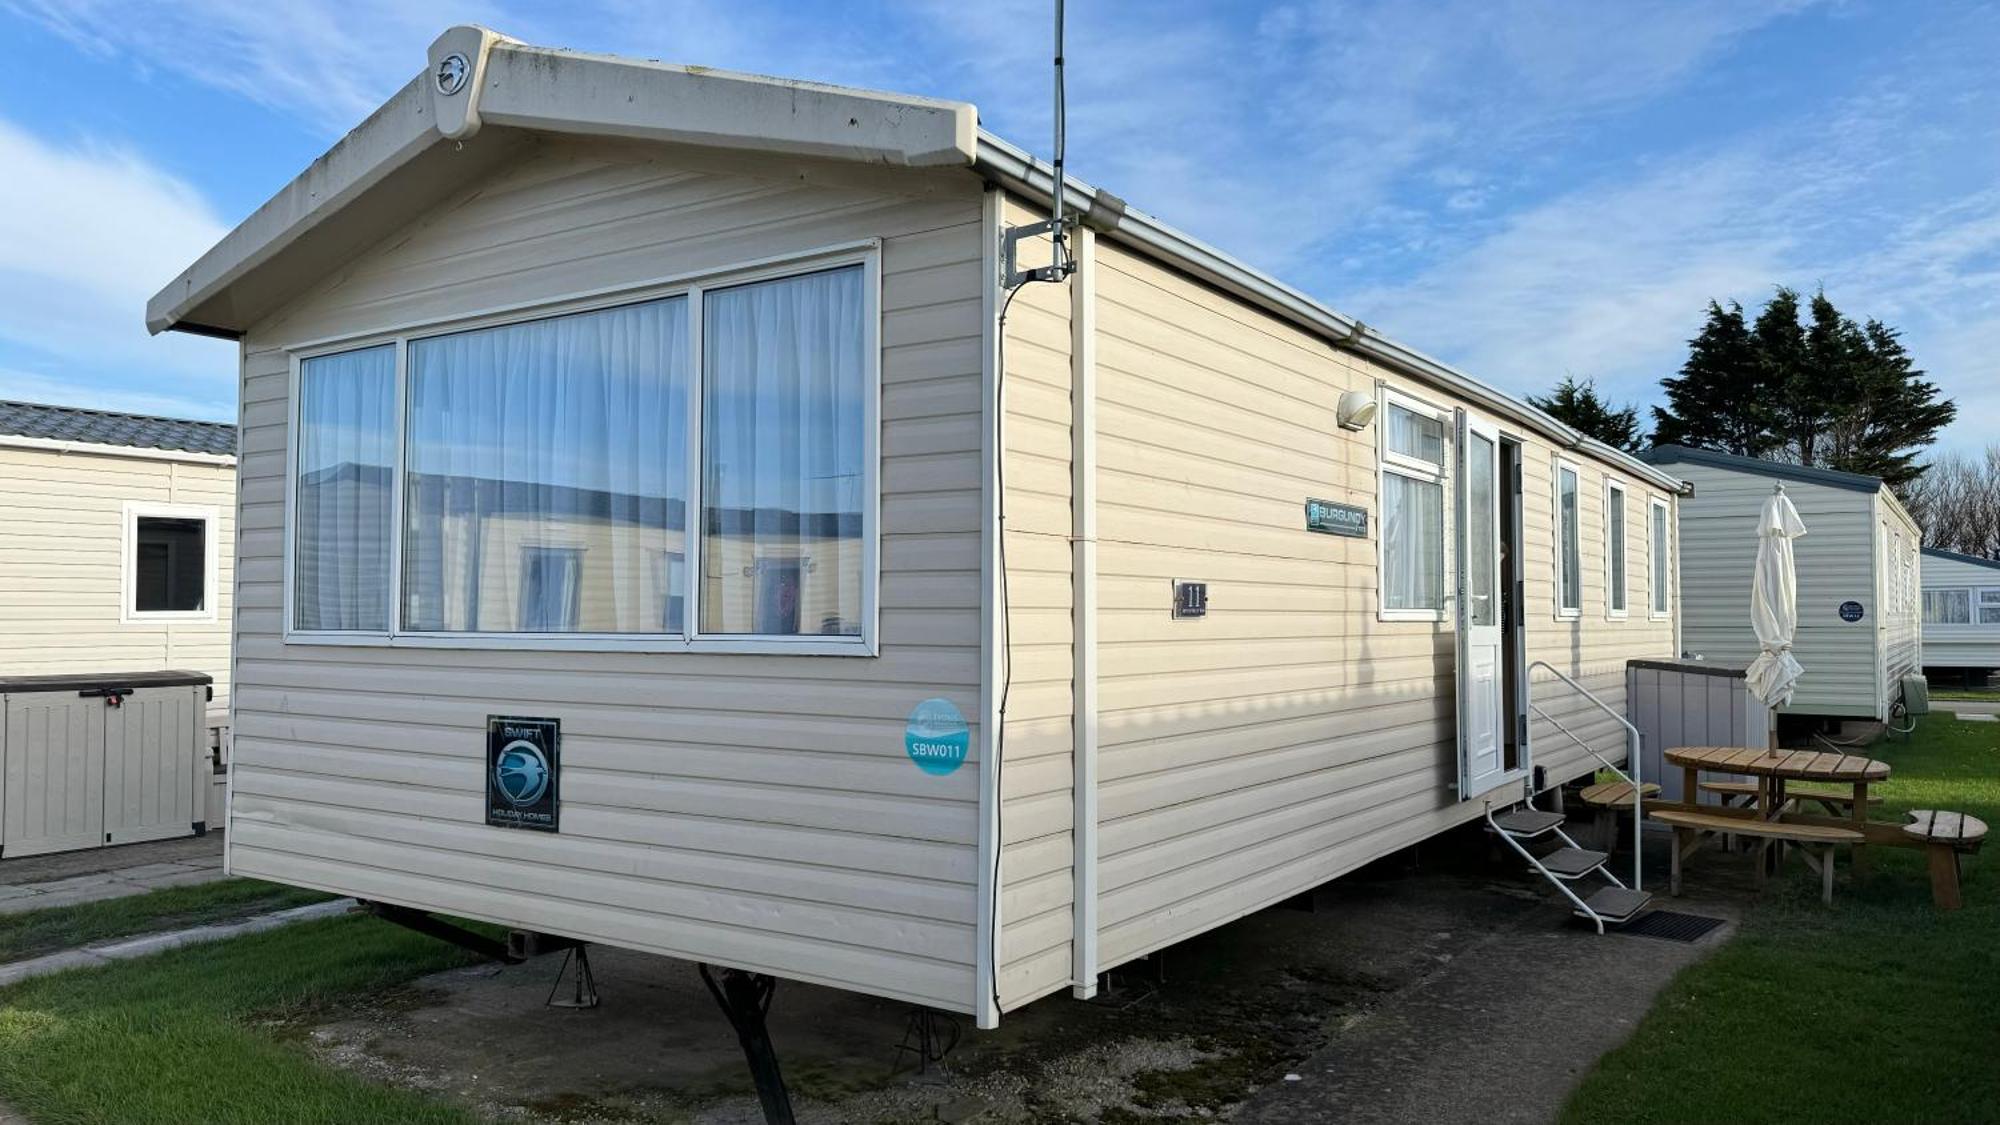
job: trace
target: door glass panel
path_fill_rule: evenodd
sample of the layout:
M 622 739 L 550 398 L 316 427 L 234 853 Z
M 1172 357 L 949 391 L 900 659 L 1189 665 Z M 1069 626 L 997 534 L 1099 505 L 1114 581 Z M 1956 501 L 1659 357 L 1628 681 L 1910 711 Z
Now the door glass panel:
M 1468 489 L 1467 572 L 1470 624 L 1477 626 L 1498 625 L 1498 599 L 1496 595 L 1498 564 L 1496 536 L 1497 508 L 1496 472 L 1496 451 L 1493 441 L 1474 432 L 1469 437 L 1467 456 Z

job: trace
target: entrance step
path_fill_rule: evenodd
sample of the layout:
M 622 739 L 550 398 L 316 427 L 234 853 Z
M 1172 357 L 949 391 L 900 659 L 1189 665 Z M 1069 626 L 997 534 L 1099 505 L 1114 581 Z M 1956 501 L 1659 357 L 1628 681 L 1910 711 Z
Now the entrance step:
M 1569 847 L 1563 847 L 1537 859 L 1552 874 L 1564 879 L 1575 879 L 1599 869 L 1608 857 L 1608 853 Z
M 1536 837 L 1558 828 L 1566 822 L 1563 814 L 1528 808 L 1522 808 L 1493 817 L 1492 822 L 1501 831 L 1518 839 L 1524 839 Z
M 1638 891 L 1623 887 L 1607 886 L 1597 891 L 1585 899 L 1586 904 L 1608 925 L 1615 925 L 1629 921 L 1647 906 L 1653 897 L 1650 892 Z

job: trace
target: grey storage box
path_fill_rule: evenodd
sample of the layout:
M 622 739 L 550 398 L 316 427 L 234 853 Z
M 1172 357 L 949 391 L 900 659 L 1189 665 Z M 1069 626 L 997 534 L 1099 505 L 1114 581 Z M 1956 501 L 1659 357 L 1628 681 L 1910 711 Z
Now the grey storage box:
M 211 768 L 206 735 L 206 709 L 213 677 L 199 672 L 165 671 L 109 674 L 0 677 L 0 859 L 205 833 Z
M 1644 780 L 1659 783 L 1663 800 L 1683 800 L 1683 770 L 1666 765 L 1663 756 L 1667 749 L 1685 746 L 1729 746 L 1760 749 L 1769 747 L 1770 711 L 1747 690 L 1746 665 L 1695 660 L 1640 659 L 1627 663 L 1627 694 L 1629 717 L 1640 733 Z

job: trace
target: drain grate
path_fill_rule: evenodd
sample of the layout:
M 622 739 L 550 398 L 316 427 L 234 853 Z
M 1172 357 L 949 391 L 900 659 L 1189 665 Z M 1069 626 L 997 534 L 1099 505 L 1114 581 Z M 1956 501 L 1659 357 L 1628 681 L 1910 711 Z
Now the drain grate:
M 1620 928 L 1618 933 L 1686 943 L 1692 943 L 1723 924 L 1722 919 L 1665 910 L 1653 910 Z

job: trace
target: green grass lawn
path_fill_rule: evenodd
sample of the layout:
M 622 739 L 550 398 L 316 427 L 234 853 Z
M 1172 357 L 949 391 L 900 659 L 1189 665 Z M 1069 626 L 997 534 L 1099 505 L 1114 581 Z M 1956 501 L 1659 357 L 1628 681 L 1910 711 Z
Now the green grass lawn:
M 1772 886 L 1748 914 L 1737 936 L 1713 957 L 1681 973 L 1665 990 L 1628 1043 L 1603 1058 L 1566 1105 L 1565 1123 L 1914 1121 L 1965 1122 L 2000 1120 L 2000 839 L 1964 861 L 1964 909 L 1943 915 L 1934 911 L 1922 852 L 1880 847 L 1870 850 L 1871 873 L 1857 885 L 1842 877 L 1831 910 L 1817 901 L 1817 880 L 1790 877 Z M 1886 803 L 1876 818 L 1899 820 L 1903 808 L 1940 808 L 1969 812 L 2000 828 L 2000 724 L 1974 724 L 1932 714 L 1911 739 L 1877 743 L 1869 752 L 1893 765 L 1892 781 L 1870 790 Z
M 286 1031 L 289 1019 L 468 961 L 466 953 L 369 917 L 346 916 L 183 949 L 115 965 L 42 977 L 0 991 L 0 1099 L 39 1125 L 184 1125 L 188 1123 L 469 1123 L 476 1120 L 469 1112 L 443 1101 L 375 1084 L 317 1062 Z
M 64 949 L 117 938 L 233 920 L 325 900 L 331 896 L 313 891 L 250 879 L 227 879 L 193 886 L 169 888 L 118 899 L 0 915 L 0 963 L 21 960 Z

